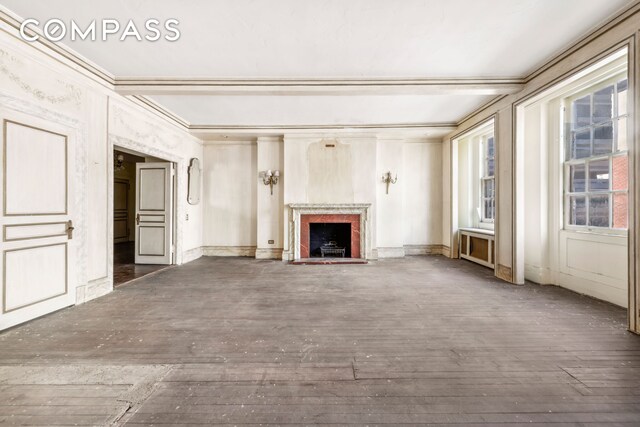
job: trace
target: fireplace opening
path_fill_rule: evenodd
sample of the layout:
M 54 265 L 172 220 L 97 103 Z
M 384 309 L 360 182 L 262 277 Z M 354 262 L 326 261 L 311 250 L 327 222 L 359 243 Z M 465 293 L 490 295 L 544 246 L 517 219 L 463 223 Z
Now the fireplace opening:
M 351 223 L 309 223 L 309 253 L 311 257 L 322 257 L 327 258 L 332 257 L 347 258 L 351 258 Z

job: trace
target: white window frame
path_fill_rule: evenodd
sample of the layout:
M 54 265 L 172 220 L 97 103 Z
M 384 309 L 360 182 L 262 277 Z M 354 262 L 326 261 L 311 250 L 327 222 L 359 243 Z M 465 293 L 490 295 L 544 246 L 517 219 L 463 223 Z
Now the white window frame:
M 495 199 L 496 188 L 495 183 L 495 177 L 496 173 L 495 166 L 495 156 L 496 148 L 494 132 L 492 130 L 491 132 L 480 136 L 480 149 L 481 153 L 480 158 L 480 175 L 479 182 L 480 188 L 479 192 L 480 196 L 480 226 L 483 228 L 493 228 L 495 221 L 496 206 Z M 485 200 L 489 200 L 493 201 L 493 218 L 487 218 L 485 210 Z M 490 197 L 486 197 L 485 192 L 485 181 L 493 181 L 493 195 Z M 489 156 L 488 149 L 488 140 L 493 138 L 494 150 L 493 156 Z M 492 176 L 488 175 L 488 163 L 492 158 L 494 162 L 494 173 Z
M 613 141 L 614 147 L 611 153 L 591 156 L 579 159 L 567 159 L 568 148 L 570 143 L 571 133 L 568 126 L 562 139 L 564 143 L 562 152 L 563 166 L 563 229 L 571 231 L 578 231 L 612 235 L 627 235 L 630 218 L 627 218 L 627 228 L 613 228 L 613 206 L 614 194 L 628 194 L 628 187 L 624 190 L 613 190 L 613 173 L 612 162 L 615 157 L 629 156 L 628 150 L 618 151 L 618 124 L 621 118 L 627 118 L 627 130 L 629 125 L 629 111 L 627 107 L 627 113 L 619 116 L 617 97 L 618 97 L 617 86 L 614 86 L 614 110 L 612 119 L 613 127 Z M 626 72 L 620 72 L 570 95 L 563 99 L 563 110 L 565 114 L 562 122 L 567 123 L 572 120 L 573 114 L 571 110 L 572 102 L 583 97 L 627 78 Z M 598 196 L 609 196 L 609 221 L 610 227 L 589 226 L 589 196 Z M 609 159 L 609 189 L 592 191 L 588 188 L 589 184 L 589 163 Z M 570 197 L 585 197 L 586 225 L 580 225 L 570 224 Z M 584 165 L 585 171 L 585 192 L 570 192 L 570 166 Z M 580 128 L 592 130 L 598 126 L 591 123 L 587 126 Z M 593 115 L 593 99 L 590 110 Z M 627 144 L 629 144 L 629 137 L 627 133 Z M 593 144 L 593 136 L 591 140 Z

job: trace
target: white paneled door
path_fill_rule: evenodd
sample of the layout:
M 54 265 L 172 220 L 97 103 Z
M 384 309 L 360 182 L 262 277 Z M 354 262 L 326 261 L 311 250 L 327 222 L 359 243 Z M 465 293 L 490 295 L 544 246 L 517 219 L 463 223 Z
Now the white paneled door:
M 159 163 L 136 163 L 136 170 L 137 183 L 136 190 L 135 260 L 135 264 L 172 264 L 172 249 L 173 207 L 173 181 L 174 169 L 172 163 Z
M 43 315 L 75 303 L 76 282 L 75 265 L 75 241 L 73 237 L 73 179 L 69 176 L 74 172 L 72 134 L 67 128 L 30 116 L 0 111 L 2 123 L 2 204 L 2 259 L 0 264 L 2 284 L 0 307 L 0 330 Z

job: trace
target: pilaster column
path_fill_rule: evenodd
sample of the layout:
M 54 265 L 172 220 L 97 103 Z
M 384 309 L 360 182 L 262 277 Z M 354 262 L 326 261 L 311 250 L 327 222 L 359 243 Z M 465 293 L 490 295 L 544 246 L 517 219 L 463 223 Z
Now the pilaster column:
M 257 207 L 257 238 L 256 259 L 281 259 L 282 255 L 284 228 L 283 224 L 284 192 L 284 182 L 286 178 L 283 168 L 284 164 L 283 157 L 283 147 L 282 136 L 267 136 L 257 138 L 257 160 L 258 176 Z M 278 173 L 277 182 L 272 185 L 273 195 L 270 186 L 264 184 L 265 177 L 264 172 L 269 170 L 273 173 L 272 179 L 275 179 L 276 170 Z

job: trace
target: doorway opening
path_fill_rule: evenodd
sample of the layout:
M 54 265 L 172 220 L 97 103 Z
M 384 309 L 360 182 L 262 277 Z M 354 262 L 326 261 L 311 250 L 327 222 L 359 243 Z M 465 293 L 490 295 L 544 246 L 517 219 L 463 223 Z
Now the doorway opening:
M 173 252 L 174 203 L 173 198 L 175 185 L 173 173 L 173 163 L 126 149 L 114 147 L 113 197 L 113 279 L 115 287 L 161 270 L 174 263 Z

